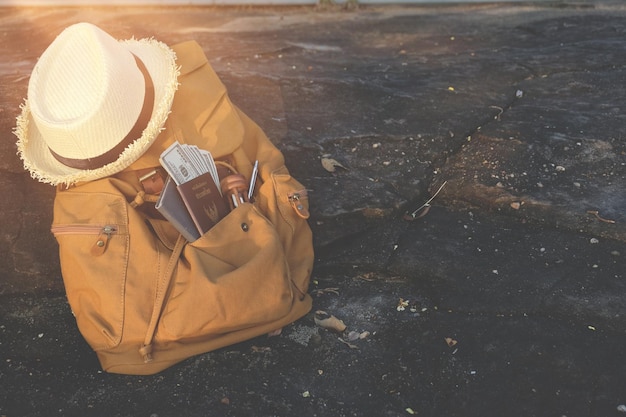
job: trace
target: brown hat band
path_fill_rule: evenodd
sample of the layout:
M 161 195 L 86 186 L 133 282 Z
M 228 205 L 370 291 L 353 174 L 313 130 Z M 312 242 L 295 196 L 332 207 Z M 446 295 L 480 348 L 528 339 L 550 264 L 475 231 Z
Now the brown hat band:
M 139 69 L 143 74 L 145 82 L 145 93 L 143 107 L 134 125 L 128 134 L 113 148 L 101 155 L 84 159 L 75 159 L 63 157 L 49 148 L 49 150 L 54 158 L 68 167 L 85 170 L 90 169 L 96 169 L 116 161 L 125 149 L 137 139 L 140 137 L 150 121 L 155 98 L 155 93 L 152 79 L 143 62 L 137 56 L 133 54 Z

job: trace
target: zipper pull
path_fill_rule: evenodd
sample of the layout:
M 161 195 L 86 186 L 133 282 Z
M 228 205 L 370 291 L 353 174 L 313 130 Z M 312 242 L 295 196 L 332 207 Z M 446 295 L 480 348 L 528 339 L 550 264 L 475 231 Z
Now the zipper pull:
M 95 243 L 91 249 L 91 254 L 94 256 L 99 256 L 105 253 L 107 248 L 108 242 L 112 234 L 118 230 L 113 226 L 107 225 L 102 228 Z
M 310 214 L 307 208 L 300 199 L 307 197 L 307 189 L 299 191 L 289 194 L 288 198 L 290 203 L 292 207 L 299 217 L 305 219 L 309 218 Z

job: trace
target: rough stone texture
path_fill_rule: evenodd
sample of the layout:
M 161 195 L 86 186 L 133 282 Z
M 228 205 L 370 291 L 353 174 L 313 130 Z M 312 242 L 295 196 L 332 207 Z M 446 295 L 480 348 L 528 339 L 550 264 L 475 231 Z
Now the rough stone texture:
M 624 257 L 626 253 L 625 140 L 626 7 L 620 2 L 565 2 L 533 4 L 339 8 L 223 8 L 201 7 L 6 8 L 0 16 L 0 179 L 2 230 L 0 237 L 0 415 L 162 416 L 394 416 L 409 415 L 432 416 L 619 416 L 618 406 L 626 403 Z M 286 328 L 280 337 L 260 338 L 193 358 L 152 378 L 102 374 L 93 353 L 80 337 L 64 297 L 55 243 L 49 231 L 54 188 L 31 180 L 16 155 L 12 130 L 36 58 L 63 27 L 83 19 L 98 24 L 118 38 L 153 36 L 170 44 L 192 38 L 200 42 L 235 102 L 261 126 L 285 154 L 291 172 L 311 190 L 311 208 L 317 258 L 312 287 L 316 307 L 341 317 L 351 331 L 370 331 L 370 337 L 345 344 L 326 330 L 316 328 L 311 315 Z M 406 219 L 440 190 L 424 218 Z M 329 174 L 319 161 L 328 156 L 346 167 Z M 409 302 L 404 311 L 396 309 L 401 298 Z

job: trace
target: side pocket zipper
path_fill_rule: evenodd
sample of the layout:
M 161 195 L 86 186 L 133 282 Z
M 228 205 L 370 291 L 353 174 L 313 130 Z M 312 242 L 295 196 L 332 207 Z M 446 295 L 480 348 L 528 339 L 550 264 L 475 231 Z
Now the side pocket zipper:
M 58 225 L 56 226 L 52 226 L 51 231 L 55 236 L 62 235 L 97 235 L 96 240 L 92 246 L 90 252 L 94 256 L 99 256 L 105 253 L 108 246 L 108 243 L 112 236 L 118 232 L 118 227 L 114 225 L 106 225 L 102 226 L 98 225 Z
M 288 195 L 288 199 L 292 207 L 299 217 L 304 219 L 308 219 L 310 215 L 309 211 L 306 207 L 300 200 L 308 197 L 308 193 L 306 189 L 301 189 L 303 190 L 296 191 Z

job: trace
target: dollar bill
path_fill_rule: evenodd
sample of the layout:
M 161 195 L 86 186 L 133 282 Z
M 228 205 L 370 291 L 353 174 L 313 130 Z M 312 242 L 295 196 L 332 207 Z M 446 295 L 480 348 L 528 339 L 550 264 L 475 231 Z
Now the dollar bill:
M 221 193 L 220 185 L 220 181 L 216 165 L 211 153 L 208 151 L 200 149 L 200 154 L 204 161 L 207 167 L 207 172 L 209 172 Z
M 175 142 L 162 153 L 160 157 L 160 163 L 178 186 L 200 175 L 200 171 L 199 170 L 185 151 L 181 143 Z
M 192 145 L 182 144 L 182 148 L 196 168 L 201 174 L 208 172 L 208 168 L 205 164 L 204 158 L 200 155 L 200 149 L 196 146 Z

